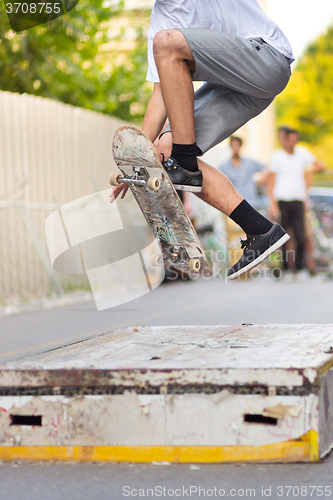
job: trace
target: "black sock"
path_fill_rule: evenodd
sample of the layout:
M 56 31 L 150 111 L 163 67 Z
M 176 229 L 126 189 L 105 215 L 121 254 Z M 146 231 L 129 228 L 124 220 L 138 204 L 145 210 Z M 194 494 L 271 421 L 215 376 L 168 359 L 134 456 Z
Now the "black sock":
M 178 162 L 181 167 L 185 169 L 193 172 L 198 171 L 197 155 L 198 155 L 200 150 L 195 143 L 191 144 L 174 144 L 173 142 L 171 156 Z
M 245 200 L 243 200 L 230 215 L 229 217 L 240 226 L 247 235 L 258 235 L 267 233 L 271 229 L 273 225 L 269 220 L 264 217 L 258 212 Z

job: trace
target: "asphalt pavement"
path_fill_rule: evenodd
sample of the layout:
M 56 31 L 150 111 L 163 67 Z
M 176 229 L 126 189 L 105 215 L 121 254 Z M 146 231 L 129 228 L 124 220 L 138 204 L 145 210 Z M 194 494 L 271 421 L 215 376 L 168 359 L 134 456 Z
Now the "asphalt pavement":
M 0 363 L 9 360 L 20 359 L 26 355 L 44 351 L 128 326 L 152 325 L 224 325 L 248 323 L 259 324 L 273 323 L 292 324 L 316 323 L 321 324 L 333 324 L 332 298 L 333 294 L 333 280 L 325 281 L 322 276 L 307 279 L 303 282 L 287 282 L 270 279 L 224 281 L 220 280 L 176 281 L 163 284 L 152 292 L 124 305 L 98 312 L 93 301 L 45 310 L 0 317 Z
M 177 465 L 165 464 L 99 464 L 95 463 L 77 464 L 49 463 L 24 464 L 20 463 L 2 464 L 0 468 L 0 498 L 15 500 L 114 500 L 140 498 L 166 499 L 183 498 L 201 499 L 206 498 L 270 498 L 275 500 L 282 499 L 325 499 L 333 497 L 333 455 L 320 464 L 225 464 L 197 465 L 181 464 Z

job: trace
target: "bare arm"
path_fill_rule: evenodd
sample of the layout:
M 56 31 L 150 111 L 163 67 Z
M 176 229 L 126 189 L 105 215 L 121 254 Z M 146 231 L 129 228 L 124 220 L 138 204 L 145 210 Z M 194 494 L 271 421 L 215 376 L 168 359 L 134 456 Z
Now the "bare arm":
M 305 177 L 306 187 L 308 189 L 310 188 L 313 182 L 313 174 L 318 172 L 322 172 L 326 168 L 326 164 L 320 160 L 316 159 L 313 164 L 307 167 L 304 172 Z
M 152 96 L 148 104 L 143 122 L 142 130 L 148 135 L 152 142 L 155 141 L 162 129 L 165 123 L 167 116 L 161 89 L 160 83 L 154 83 L 154 88 Z
M 253 175 L 253 178 L 257 185 L 258 185 L 262 186 L 267 184 L 269 173 L 269 172 L 266 167 L 264 170 L 257 172 L 256 171 Z
M 309 172 L 311 173 L 320 172 L 326 169 L 326 164 L 323 162 L 317 159 L 316 159 L 313 164 L 306 168 L 305 172 L 307 173 Z

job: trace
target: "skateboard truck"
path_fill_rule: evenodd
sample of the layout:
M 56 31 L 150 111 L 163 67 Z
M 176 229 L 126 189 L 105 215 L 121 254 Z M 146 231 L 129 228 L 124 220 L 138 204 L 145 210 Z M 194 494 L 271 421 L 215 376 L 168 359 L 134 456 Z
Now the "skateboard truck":
M 112 173 L 110 176 L 109 181 L 112 186 L 119 186 L 122 182 L 129 185 L 144 186 L 146 185 L 150 190 L 157 191 L 159 190 L 161 183 L 158 177 L 153 178 L 149 176 L 148 181 L 141 176 L 147 170 L 142 166 L 137 166 L 133 168 L 134 172 L 133 176 L 124 176 L 120 173 Z
M 170 248 L 170 259 L 172 263 L 174 263 L 178 262 L 181 257 L 185 258 L 182 254 L 184 251 L 187 256 L 187 254 L 186 250 L 183 247 L 179 246 L 174 246 Z M 196 258 L 193 258 L 188 261 L 188 271 L 190 271 L 199 272 L 201 268 L 201 264 L 200 260 Z
M 171 261 L 175 263 L 176 262 L 179 260 L 180 256 L 180 251 L 181 247 L 177 246 L 174 246 L 170 248 L 171 252 L 170 253 L 170 257 Z

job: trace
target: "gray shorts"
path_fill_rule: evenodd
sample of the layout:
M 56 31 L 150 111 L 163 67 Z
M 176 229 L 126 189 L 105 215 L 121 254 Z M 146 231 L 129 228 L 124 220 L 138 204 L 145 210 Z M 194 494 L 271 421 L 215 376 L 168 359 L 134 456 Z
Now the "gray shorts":
M 290 60 L 260 38 L 247 39 L 230 34 L 206 29 L 193 29 L 181 29 L 192 52 L 195 62 L 195 70 L 192 74 L 193 81 L 202 81 L 206 82 L 195 94 L 195 103 L 194 107 L 196 135 L 196 143 L 203 153 L 229 136 L 251 119 L 261 113 L 286 86 L 290 77 Z

